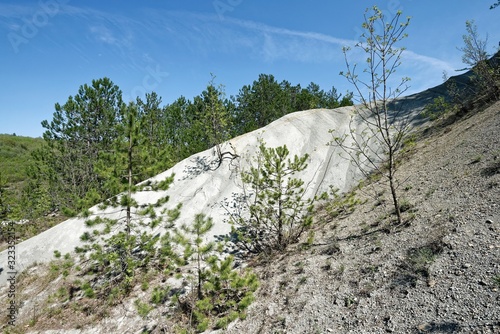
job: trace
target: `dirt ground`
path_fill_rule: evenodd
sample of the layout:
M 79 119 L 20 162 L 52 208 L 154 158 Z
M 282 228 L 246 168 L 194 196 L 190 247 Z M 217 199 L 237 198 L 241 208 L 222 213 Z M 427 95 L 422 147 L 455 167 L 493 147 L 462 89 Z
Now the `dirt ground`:
M 387 190 L 379 200 L 370 195 L 369 187 L 357 192 L 358 196 L 365 199 L 366 203 L 356 206 L 354 213 L 343 219 L 334 221 L 317 230 L 315 244 L 308 250 L 282 256 L 259 270 L 263 282 L 259 295 L 246 320 L 232 325 L 226 333 L 500 333 L 500 101 L 486 110 L 465 116 L 452 124 L 426 131 L 399 167 L 400 195 L 409 209 L 403 214 L 409 222 L 404 226 L 395 227 L 390 221 L 390 201 Z
M 446 126 L 435 126 L 419 134 L 420 139 L 407 141 L 398 171 L 399 193 L 405 208 L 403 226 L 395 226 L 388 190 L 375 179 L 375 183 L 356 190 L 356 197 L 361 203 L 355 205 L 353 213 L 333 219 L 324 211 L 319 214 L 314 230 L 315 237 L 312 245 L 299 244 L 284 253 L 254 267 L 262 283 L 244 321 L 240 319 L 218 333 L 500 333 L 500 101 L 485 110 L 470 113 Z M 37 308 L 36 303 L 57 290 L 57 281 L 51 284 L 51 291 L 40 291 L 36 285 L 44 280 L 39 267 L 31 268 L 34 279 L 27 280 L 25 292 L 34 297 L 24 305 L 19 320 L 25 324 L 21 332 L 42 333 L 141 333 L 143 329 L 166 328 L 173 326 L 158 312 L 154 312 L 145 320 L 136 315 L 132 301 L 123 304 L 101 321 L 90 324 L 86 318 L 70 312 L 67 317 L 41 317 L 33 328 L 29 322 Z

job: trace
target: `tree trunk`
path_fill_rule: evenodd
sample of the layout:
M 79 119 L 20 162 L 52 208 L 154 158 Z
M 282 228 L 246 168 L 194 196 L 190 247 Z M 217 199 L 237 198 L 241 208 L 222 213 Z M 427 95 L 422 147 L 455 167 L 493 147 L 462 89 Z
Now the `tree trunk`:
M 401 210 L 400 210 L 398 198 L 396 190 L 394 174 L 395 170 L 394 155 L 394 153 L 391 148 L 389 151 L 389 177 L 388 175 L 389 180 L 390 188 L 394 206 L 394 209 L 397 217 L 398 223 L 398 224 L 402 224 Z
M 132 185 L 132 174 L 133 176 L 132 170 L 133 166 L 132 165 L 132 136 L 130 133 L 129 138 L 128 159 L 128 196 L 126 212 L 126 226 L 127 233 L 130 237 L 131 229 L 131 207 Z

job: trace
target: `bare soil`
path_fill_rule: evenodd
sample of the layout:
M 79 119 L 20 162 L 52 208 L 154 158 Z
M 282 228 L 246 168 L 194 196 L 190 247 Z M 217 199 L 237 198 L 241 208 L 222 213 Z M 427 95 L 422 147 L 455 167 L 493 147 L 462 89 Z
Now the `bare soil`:
M 449 121 L 438 121 L 421 134 L 422 138 L 408 151 L 399 168 L 399 193 L 407 208 L 405 226 L 394 226 L 388 190 L 377 199 L 370 195 L 369 186 L 357 191 L 357 195 L 367 201 L 344 219 L 331 221 L 317 230 L 315 244 L 306 251 L 297 251 L 272 260 L 258 269 L 263 282 L 260 292 L 245 321 L 233 324 L 226 333 L 500 333 L 500 101 L 485 110 L 467 115 L 445 126 Z M 383 189 L 376 184 L 375 191 L 379 192 Z
M 245 320 L 237 320 L 221 333 L 500 333 L 500 101 L 484 110 L 472 112 L 458 119 L 437 121 L 415 135 L 415 140 L 407 140 L 397 176 L 401 183 L 398 189 L 404 208 L 405 225 L 395 225 L 388 189 L 376 178 L 356 190 L 356 198 L 361 201 L 350 214 L 332 218 L 324 208 L 318 215 L 313 244 L 298 244 L 285 253 L 255 264 L 254 269 L 260 277 L 261 285 Z M 42 301 L 55 294 L 64 281 L 47 279 L 46 266 L 34 266 L 22 287 L 24 301 L 18 319 L 19 326 L 10 330 L 6 325 L 2 330 L 20 333 L 110 333 L 173 332 L 174 325 L 162 315 L 165 310 L 154 310 L 143 320 L 134 309 L 133 300 L 142 294 L 139 287 L 131 299 L 108 311 L 107 316 L 83 312 L 78 308 L 97 309 L 83 299 L 77 304 L 60 305 L 54 296 L 52 304 Z M 5 301 L 5 289 L 0 294 Z M 39 315 L 37 305 L 43 305 Z

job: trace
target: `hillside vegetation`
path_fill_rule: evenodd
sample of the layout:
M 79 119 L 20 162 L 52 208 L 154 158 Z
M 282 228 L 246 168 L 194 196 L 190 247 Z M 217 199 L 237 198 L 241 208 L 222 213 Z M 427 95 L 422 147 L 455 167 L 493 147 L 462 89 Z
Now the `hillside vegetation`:
M 387 333 L 495 333 L 500 329 L 498 300 L 500 287 L 499 239 L 500 225 L 500 170 L 499 157 L 500 101 L 492 105 L 472 110 L 466 114 L 452 113 L 422 129 L 406 142 L 405 153 L 399 163 L 400 176 L 404 178 L 402 193 L 404 225 L 395 225 L 390 203 L 390 194 L 381 190 L 383 180 L 375 176 L 362 184 L 351 193 L 326 204 L 315 214 L 312 240 L 309 233 L 284 252 L 253 259 L 248 265 L 260 279 L 260 288 L 254 292 L 255 301 L 240 319 L 218 333 Z M 185 320 L 181 312 L 167 318 L 159 314 L 175 311 L 175 304 L 157 303 L 166 291 L 151 288 L 162 282 L 164 276 L 146 276 L 136 283 L 130 296 L 119 300 L 118 304 L 104 307 L 92 294 L 91 285 L 77 285 L 84 277 L 66 271 L 74 265 L 74 258 L 59 256 L 50 265 L 34 265 L 20 278 L 19 293 L 23 304 L 17 326 L 9 332 L 24 332 L 27 327 L 33 334 L 51 329 L 75 329 L 80 333 L 99 333 L 124 331 L 159 333 L 182 332 L 180 325 Z M 373 197 L 373 189 L 378 189 L 377 197 Z
M 4 189 L 1 194 L 0 207 L 0 211 L 7 211 L 8 206 L 15 215 L 19 215 L 19 201 L 21 197 L 21 192 L 26 183 L 28 177 L 27 170 L 30 165 L 33 161 L 32 153 L 43 145 L 43 139 L 4 134 L 0 134 L 0 186 Z
M 19 241 L 25 240 L 45 230 L 66 219 L 64 215 L 54 215 L 47 216 L 50 212 L 46 211 L 35 216 L 28 214 L 27 208 L 31 206 L 30 197 L 33 196 L 28 193 L 29 186 L 32 181 L 30 178 L 30 173 L 35 163 L 34 153 L 42 149 L 45 141 L 41 138 L 35 138 L 4 134 L 0 134 L 0 221 L 15 220 L 25 220 L 25 225 L 17 233 L 17 237 Z M 3 224 L 0 228 L 0 249 L 4 249 L 6 240 L 5 226 Z
M 43 138 L 35 138 L 4 134 L 0 134 L 0 167 L 6 182 L 11 183 L 18 183 L 26 180 L 26 169 L 32 160 L 31 153 L 35 150 L 40 148 L 43 142 Z
M 128 187 L 129 180 L 125 163 L 127 149 L 120 144 L 127 139 L 127 122 L 133 121 L 136 127 L 131 137 L 134 157 L 130 162 L 133 166 L 133 174 L 130 181 L 135 184 L 168 169 L 180 161 L 196 153 L 221 144 L 228 139 L 262 127 L 291 112 L 313 108 L 334 108 L 352 104 L 352 94 L 348 93 L 343 97 L 334 87 L 326 92 L 313 82 L 305 88 L 292 84 L 285 80 L 278 82 L 273 75 L 261 74 L 252 84 L 243 86 L 236 96 L 226 97 L 224 86 L 215 84 L 215 76 L 207 85 L 206 90 L 192 100 L 180 97 L 171 104 L 162 105 L 162 98 L 153 92 L 127 105 L 122 100 L 121 90 L 108 78 L 101 78 L 79 87 L 77 94 L 70 96 L 64 104 L 56 103 L 53 120 L 43 120 L 42 125 L 46 130 L 42 138 L 31 138 L 6 135 L 0 135 L 0 219 L 25 220 L 30 222 L 18 231 L 18 241 L 25 240 L 86 209 L 119 193 Z M 220 160 L 230 156 L 231 152 L 223 152 L 219 150 Z M 0 240 L 0 250 L 4 247 L 4 233 Z
M 56 210 L 79 216 L 17 246 L 27 270 L 7 282 L 0 294 L 15 311 L 5 315 L 7 333 L 56 331 L 86 333 L 140 332 L 147 333 L 497 333 L 500 329 L 499 291 L 500 287 L 500 190 L 500 52 L 488 60 L 483 49 L 467 74 L 449 79 L 443 86 L 402 98 L 408 78 L 392 89 L 388 87 L 389 77 L 397 71 L 403 50 L 392 45 L 405 38 L 410 19 L 400 22 L 400 11 L 390 20 L 375 6 L 365 13 L 365 43 L 356 45 L 369 55 L 361 77 L 347 59 L 349 48 L 345 48 L 347 72 L 342 74 L 357 88 L 362 104 L 338 110 L 312 110 L 285 116 L 304 100 L 308 106 L 331 102 L 335 107 L 352 102 L 312 85 L 304 90 L 264 75 L 234 98 L 226 99 L 222 86 L 215 86 L 213 77 L 204 92 L 192 102 L 182 99 L 161 109 L 156 93 L 125 105 L 118 87 L 105 77 L 83 86 L 63 105 L 57 104 L 53 121 L 43 121 L 45 146 L 35 151 L 28 184 L 24 189 L 28 212 L 34 217 Z M 270 147 L 253 132 L 234 138 L 233 144 L 226 139 L 266 125 L 260 134 L 274 132 L 273 143 L 285 133 L 292 143 L 308 151 L 293 155 L 284 143 Z M 331 141 L 307 146 L 299 142 L 319 137 L 309 119 L 330 119 L 339 129 L 321 130 Z M 206 207 L 226 210 L 219 222 L 205 214 Z M 312 179 L 320 174 L 323 181 L 329 174 L 329 194 Z M 260 144 L 251 157 L 244 154 L 249 142 Z M 196 213 L 191 220 L 179 223 L 182 212 Z M 335 177 L 344 177 L 343 189 L 334 188 Z M 66 247 L 75 249 L 63 255 L 53 243 Z M 473 24 L 467 23 L 468 32 L 474 36 Z M 209 203 L 196 199 L 200 192 Z M 33 251 L 37 250 L 40 261 L 34 261 Z M 317 166 L 307 175 L 309 164 Z

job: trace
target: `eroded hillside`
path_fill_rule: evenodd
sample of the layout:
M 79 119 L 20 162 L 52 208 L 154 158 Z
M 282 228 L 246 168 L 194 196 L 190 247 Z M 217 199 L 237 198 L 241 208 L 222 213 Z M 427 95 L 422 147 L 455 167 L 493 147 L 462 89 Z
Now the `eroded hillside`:
M 395 226 L 388 193 L 377 177 L 357 188 L 354 196 L 340 206 L 327 204 L 316 216 L 313 243 L 304 240 L 281 255 L 252 261 L 249 265 L 260 277 L 260 286 L 245 319 L 236 321 L 229 325 L 226 333 L 426 333 L 494 333 L 500 329 L 500 262 L 500 207 L 500 102 L 484 110 L 475 110 L 458 119 L 453 115 L 408 138 L 405 143 L 405 153 L 399 166 L 400 191 L 404 206 L 405 225 Z M 3 327 L 11 332 L 49 333 L 54 332 L 95 333 L 130 332 L 176 332 L 175 319 L 164 316 L 172 309 L 168 303 L 141 317 L 133 301 L 140 297 L 146 301 L 149 295 L 139 286 L 117 306 L 96 315 L 97 301 L 87 298 L 77 291 L 73 297 L 61 296 L 68 282 L 52 266 L 34 265 L 27 271 L 19 286 L 19 297 L 22 301 L 16 328 Z M 153 278 L 150 284 L 162 282 Z M 5 299 L 6 288 L 0 297 Z
M 263 282 L 259 295 L 246 320 L 232 326 L 228 333 L 493 333 L 500 331 L 500 135 L 500 101 L 485 110 L 468 115 L 452 124 L 423 131 L 421 140 L 410 144 L 408 155 L 400 165 L 402 196 L 407 204 L 406 226 L 393 226 L 385 204 L 389 201 L 387 192 L 379 200 L 367 195 L 366 188 L 359 189 L 356 196 L 367 202 L 356 206 L 354 212 L 343 219 L 331 221 L 317 228 L 315 243 L 307 250 L 300 250 L 278 257 L 259 269 Z

